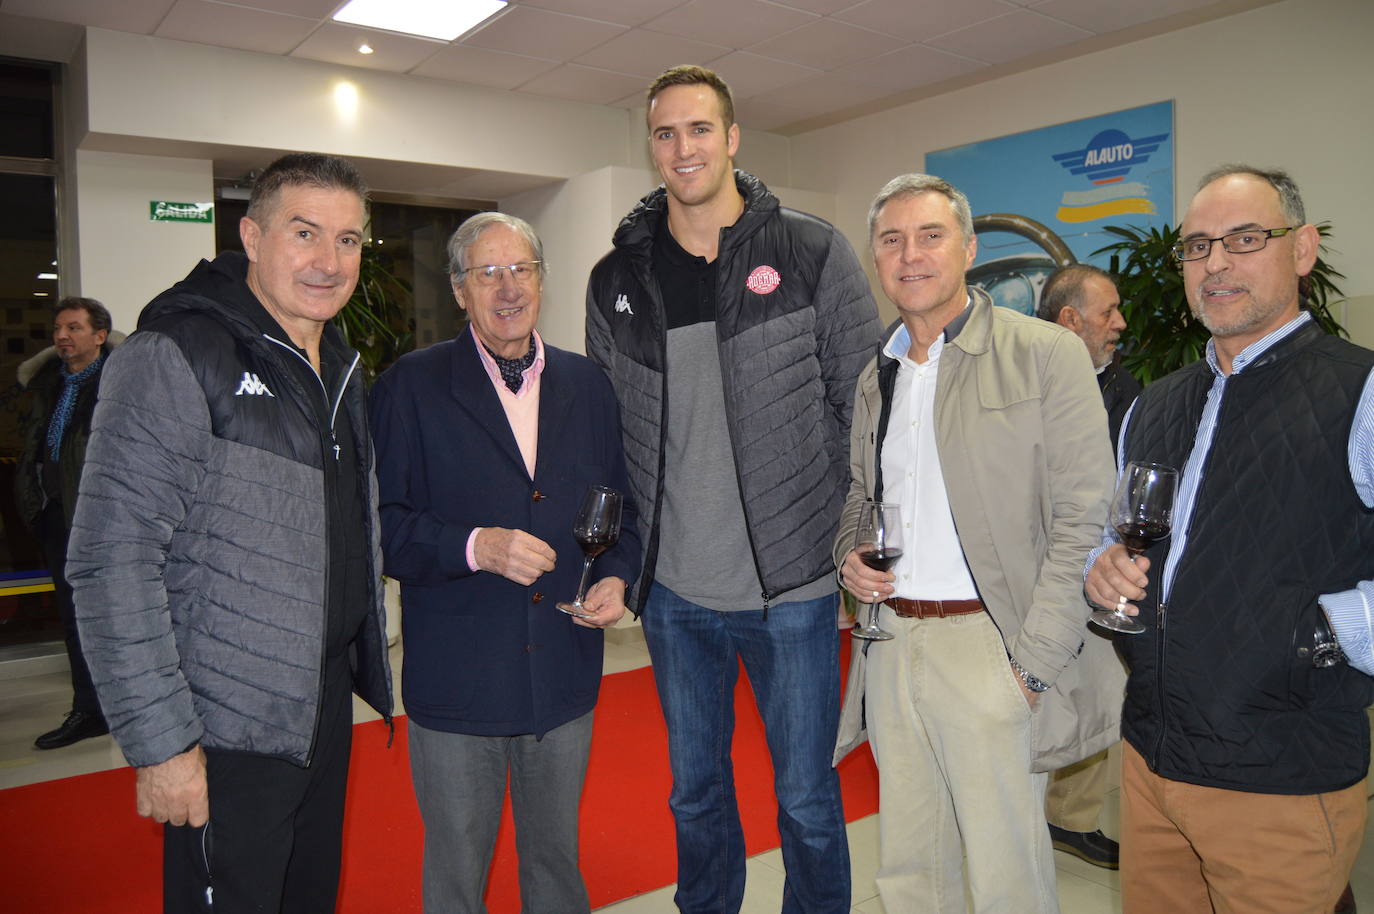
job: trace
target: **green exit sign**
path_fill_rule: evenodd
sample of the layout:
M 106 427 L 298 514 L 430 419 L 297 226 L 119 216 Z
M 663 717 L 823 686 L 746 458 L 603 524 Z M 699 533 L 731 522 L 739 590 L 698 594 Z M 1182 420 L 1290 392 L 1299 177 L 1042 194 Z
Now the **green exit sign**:
M 157 221 L 207 223 L 213 222 L 214 203 L 198 203 L 163 201 L 150 201 L 150 221 Z

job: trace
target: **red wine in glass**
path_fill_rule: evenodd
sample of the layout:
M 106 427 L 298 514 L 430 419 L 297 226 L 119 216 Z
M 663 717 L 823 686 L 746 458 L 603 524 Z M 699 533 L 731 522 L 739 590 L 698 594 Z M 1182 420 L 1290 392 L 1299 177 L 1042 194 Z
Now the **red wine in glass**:
M 860 560 L 867 566 L 873 569 L 886 572 L 891 570 L 903 553 L 901 549 L 889 548 L 885 549 L 870 549 L 859 553 Z
M 590 486 L 587 491 L 573 523 L 573 534 L 584 555 L 582 574 L 576 598 L 573 602 L 559 602 L 557 608 L 567 614 L 585 618 L 589 616 L 584 607 L 590 572 L 595 558 L 613 546 L 619 539 L 622 505 L 622 497 L 619 492 L 604 486 Z
M 1129 462 L 1123 470 L 1112 502 L 1109 520 L 1132 558 L 1142 554 L 1157 542 L 1168 536 L 1171 529 L 1173 507 L 1179 476 L 1176 468 L 1153 463 Z M 1121 633 L 1136 634 L 1147 630 L 1140 622 L 1124 613 L 1124 601 L 1113 610 L 1099 609 L 1092 613 L 1091 622 Z

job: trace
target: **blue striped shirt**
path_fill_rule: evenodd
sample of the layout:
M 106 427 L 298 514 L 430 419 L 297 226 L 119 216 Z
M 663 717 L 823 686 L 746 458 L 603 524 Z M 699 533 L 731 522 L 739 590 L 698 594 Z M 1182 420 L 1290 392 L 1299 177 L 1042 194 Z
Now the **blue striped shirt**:
M 1167 604 L 1180 559 L 1187 550 L 1191 521 L 1205 466 L 1213 441 L 1228 378 L 1217 362 L 1214 341 L 1207 342 L 1206 359 L 1214 374 L 1194 443 L 1181 475 L 1179 492 L 1176 496 L 1172 537 L 1161 580 L 1161 600 Z M 1374 581 L 1361 581 L 1355 589 L 1319 596 L 1319 602 L 1352 666 L 1374 676 Z M 1348 443 L 1348 466 L 1355 489 L 1364 505 L 1374 508 L 1374 371 L 1363 388 Z M 1295 318 L 1244 349 L 1233 362 L 1231 375 L 1239 374 L 1266 351 L 1313 319 L 1305 310 Z M 1120 541 L 1109 523 L 1104 530 L 1102 544 L 1088 556 L 1084 574 L 1108 546 Z M 1118 454 L 1123 453 L 1134 404 L 1121 425 Z M 1118 457 L 1118 474 L 1123 469 Z

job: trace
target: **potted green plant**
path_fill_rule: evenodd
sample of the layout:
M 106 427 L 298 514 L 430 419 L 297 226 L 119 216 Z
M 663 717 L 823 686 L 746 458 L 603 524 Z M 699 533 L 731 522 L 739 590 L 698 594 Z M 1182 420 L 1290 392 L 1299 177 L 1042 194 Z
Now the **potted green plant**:
M 401 355 L 414 348 L 414 331 L 410 317 L 414 307 L 413 291 L 408 283 L 393 271 L 390 256 L 375 244 L 367 243 L 363 245 L 358 283 L 352 296 L 334 319 L 349 345 L 358 350 L 368 383 Z
M 1187 303 L 1179 265 L 1171 253 L 1179 238 L 1180 227 L 1106 226 L 1104 231 L 1120 239 L 1095 251 L 1094 255 L 1110 253 L 1110 272 L 1116 275 L 1127 327 L 1123 334 L 1123 365 L 1145 384 L 1202 357 L 1210 333 L 1193 315 Z M 1312 273 L 1300 283 L 1306 307 L 1327 332 L 1349 336 L 1331 312 L 1331 307 L 1344 296 L 1336 281 L 1345 277 L 1319 255 Z M 1325 240 L 1331 235 L 1329 222 L 1316 226 L 1323 241 L 1321 251 L 1327 251 Z

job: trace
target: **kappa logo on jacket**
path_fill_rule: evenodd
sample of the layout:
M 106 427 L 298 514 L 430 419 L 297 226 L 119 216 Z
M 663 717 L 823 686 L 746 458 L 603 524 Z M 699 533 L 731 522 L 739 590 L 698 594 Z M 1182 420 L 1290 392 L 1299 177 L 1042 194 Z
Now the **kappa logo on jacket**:
M 628 313 L 633 316 L 634 313 L 631 307 L 626 294 L 622 293 L 617 296 L 614 308 L 615 313 Z
M 234 395 L 239 396 L 245 395 L 275 397 L 265 383 L 260 380 L 256 374 L 244 371 L 240 384 Z

